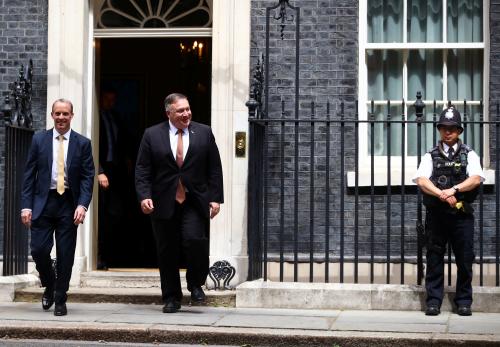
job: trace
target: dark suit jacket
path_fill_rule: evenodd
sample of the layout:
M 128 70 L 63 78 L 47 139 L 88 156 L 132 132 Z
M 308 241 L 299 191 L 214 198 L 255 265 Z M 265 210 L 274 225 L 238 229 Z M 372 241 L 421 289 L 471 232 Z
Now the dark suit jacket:
M 139 201 L 149 198 L 153 200 L 154 210 L 151 216 L 155 218 L 168 219 L 174 214 L 176 189 L 180 177 L 201 214 L 207 218 L 209 217 L 209 202 L 223 203 L 223 182 L 221 162 L 218 149 L 210 127 L 196 122 L 191 122 L 189 128 L 189 145 L 182 168 L 178 167 L 171 149 L 170 142 L 169 120 L 147 129 L 142 139 L 137 160 L 135 177 L 137 194 Z
M 53 158 L 53 144 L 52 146 L 53 129 L 40 132 L 34 135 L 27 159 L 23 182 L 21 197 L 21 209 L 28 208 L 32 210 L 32 220 L 36 220 L 42 212 L 46 204 L 51 182 L 51 174 Z M 72 130 L 70 136 L 66 163 L 69 188 L 73 196 L 74 208 L 81 205 L 87 208 L 91 200 L 95 169 L 93 161 L 91 145 L 90 140 Z
M 106 124 L 101 114 L 100 118 L 99 139 L 99 163 L 98 174 L 105 173 L 108 177 L 113 176 L 113 169 L 118 168 L 124 171 L 119 173 L 124 176 L 126 175 L 126 156 L 130 144 L 125 137 L 125 132 L 117 113 L 113 111 L 108 111 L 112 118 L 109 122 L 113 122 L 116 128 L 116 138 L 114 143 L 112 144 L 113 148 L 113 162 L 107 162 L 108 147 L 111 140 L 108 136 Z

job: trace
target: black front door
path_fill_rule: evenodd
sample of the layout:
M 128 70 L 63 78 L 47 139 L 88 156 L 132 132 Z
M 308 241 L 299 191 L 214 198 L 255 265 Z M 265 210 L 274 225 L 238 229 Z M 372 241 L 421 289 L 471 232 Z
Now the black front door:
M 141 213 L 134 189 L 134 171 L 136 154 L 143 133 L 146 128 L 165 120 L 163 101 L 168 94 L 178 92 L 185 94 L 189 99 L 193 115 L 193 120 L 210 125 L 211 103 L 211 38 L 115 38 L 96 40 L 96 81 L 99 109 L 100 134 L 99 147 L 99 169 L 106 177 L 109 184 L 106 189 L 103 176 L 99 176 L 100 185 L 99 192 L 98 262 L 104 262 L 109 268 L 146 268 L 157 267 L 155 246 L 149 218 Z

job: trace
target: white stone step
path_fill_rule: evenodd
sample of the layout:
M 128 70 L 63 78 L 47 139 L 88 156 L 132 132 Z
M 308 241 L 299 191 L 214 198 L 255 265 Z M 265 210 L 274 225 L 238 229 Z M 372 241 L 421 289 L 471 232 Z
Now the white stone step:
M 95 271 L 85 272 L 81 274 L 81 287 L 100 288 L 160 288 L 160 277 L 158 269 L 111 269 L 106 271 Z M 181 285 L 184 290 L 187 287 L 185 279 L 185 271 L 181 269 L 180 273 L 181 281 Z

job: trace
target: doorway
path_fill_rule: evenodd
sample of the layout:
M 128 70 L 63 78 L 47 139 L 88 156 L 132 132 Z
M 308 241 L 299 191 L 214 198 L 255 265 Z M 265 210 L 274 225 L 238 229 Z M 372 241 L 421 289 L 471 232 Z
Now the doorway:
M 135 194 L 134 179 L 135 161 L 140 141 L 146 128 L 164 121 L 165 117 L 163 99 L 172 92 L 180 92 L 188 97 L 192 111 L 194 121 L 210 125 L 211 119 L 211 37 L 195 38 L 108 38 L 96 39 L 96 82 L 98 99 L 100 126 L 104 128 L 105 110 L 112 110 L 112 117 L 116 125 L 111 133 L 101 131 L 99 144 L 100 172 L 108 155 L 106 140 L 120 138 L 112 152 L 119 153 L 117 164 L 113 166 L 113 176 L 116 183 L 114 193 L 110 194 L 113 180 L 109 179 L 109 190 L 99 189 L 98 266 L 103 263 L 109 268 L 157 268 L 155 245 L 149 217 L 142 214 Z

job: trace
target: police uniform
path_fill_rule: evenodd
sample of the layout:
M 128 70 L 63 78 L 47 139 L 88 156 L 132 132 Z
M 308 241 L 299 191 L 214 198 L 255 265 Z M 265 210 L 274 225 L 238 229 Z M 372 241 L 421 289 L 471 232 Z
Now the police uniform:
M 459 141 L 451 147 L 441 141 L 433 148 L 425 154 L 415 175 L 413 181 L 416 182 L 419 177 L 426 177 L 438 188 L 442 190 L 454 188 L 457 204 L 453 209 L 447 202 L 443 202 L 437 197 L 424 193 L 424 203 L 426 207 L 426 230 L 429 231 L 426 257 L 427 261 L 426 279 L 425 281 L 427 296 L 426 300 L 427 308 L 433 307 L 438 309 L 433 313 L 425 312 L 431 315 L 438 314 L 443 298 L 444 276 L 444 256 L 448 241 L 453 251 L 457 268 L 456 296 L 454 300 L 457 307 L 469 308 L 465 315 L 469 315 L 472 301 L 472 264 L 474 259 L 473 242 L 474 218 L 471 205 L 477 194 L 477 188 L 467 192 L 459 192 L 457 186 L 471 176 L 480 176 L 481 182 L 485 179 L 478 155 L 468 146 Z M 446 125 L 455 126 L 463 131 L 459 112 L 451 106 L 442 112 L 437 126 Z

